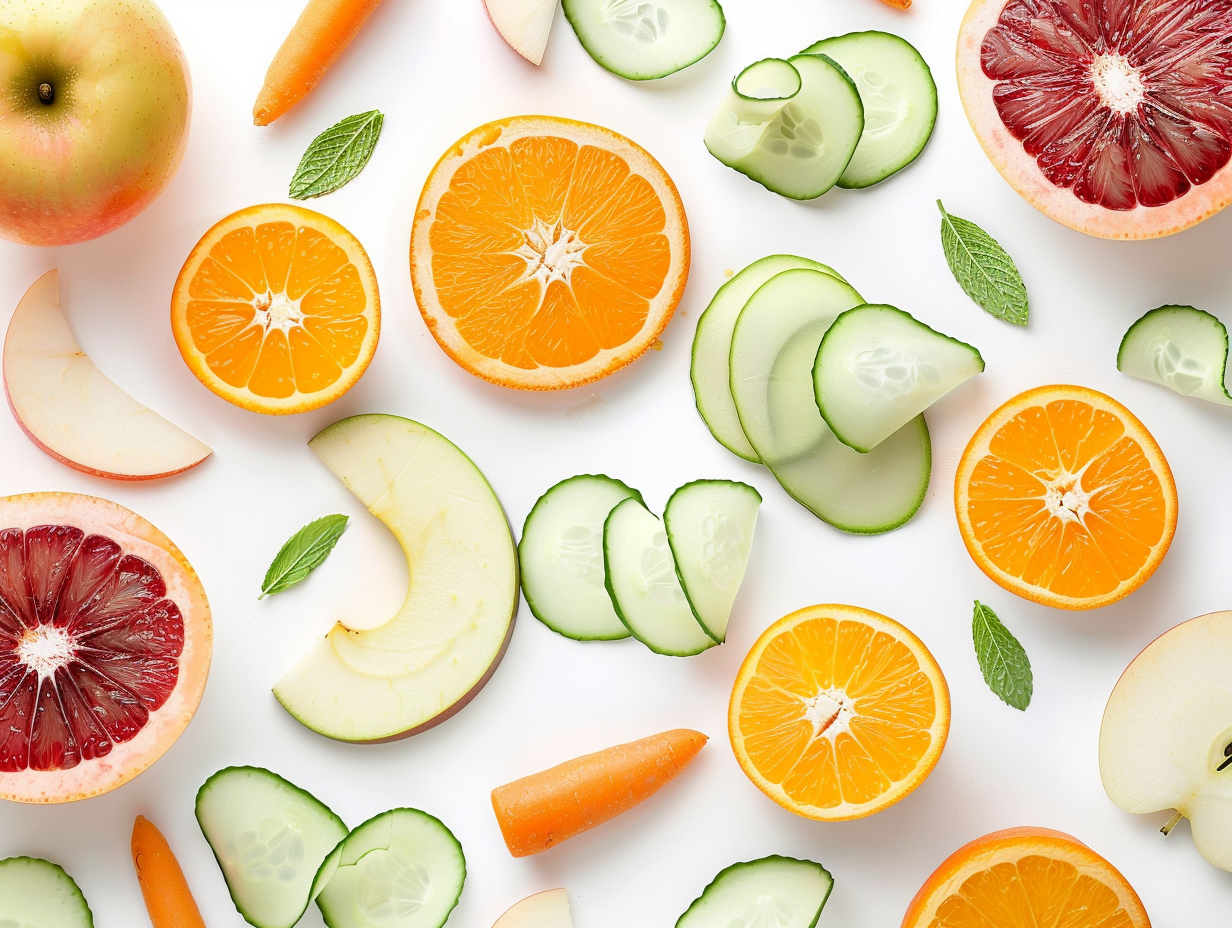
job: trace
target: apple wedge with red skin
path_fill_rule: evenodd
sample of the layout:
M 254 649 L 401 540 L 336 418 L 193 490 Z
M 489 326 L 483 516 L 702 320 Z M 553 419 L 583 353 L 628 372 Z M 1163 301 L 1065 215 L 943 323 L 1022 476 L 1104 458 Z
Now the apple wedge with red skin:
M 485 9 L 492 24 L 505 41 L 521 56 L 536 66 L 541 63 L 546 47 L 559 0 L 484 0 Z
M 38 447 L 61 462 L 86 473 L 118 480 L 146 480 L 169 476 L 196 466 L 212 453 L 210 448 L 130 396 L 100 371 L 78 345 L 60 306 L 57 270 L 45 273 L 24 295 L 10 321 L 3 349 L 3 378 L 7 401 L 20 427 Z
M 1175 809 L 1178 815 L 1164 829 L 1166 834 L 1181 815 L 1190 819 L 1193 838 L 1199 852 L 1214 865 L 1232 872 L 1232 610 L 1205 615 L 1180 624 L 1155 640 L 1134 659 L 1116 684 L 1105 709 L 1099 739 L 1099 768 L 1107 795 L 1119 808 L 1135 814 Z
M 538 893 L 524 899 L 516 904 L 497 920 L 492 928 L 573 928 L 572 920 L 566 890 L 562 888 Z

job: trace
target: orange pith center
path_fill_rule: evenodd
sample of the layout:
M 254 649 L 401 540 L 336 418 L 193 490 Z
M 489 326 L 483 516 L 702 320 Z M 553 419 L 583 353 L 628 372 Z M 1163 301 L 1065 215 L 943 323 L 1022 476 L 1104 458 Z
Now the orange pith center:
M 367 298 L 359 271 L 342 249 L 317 229 L 282 221 L 239 227 L 225 234 L 211 249 L 190 280 L 186 319 L 194 347 L 202 354 L 211 373 L 224 383 L 266 398 L 279 399 L 319 392 L 336 383 L 358 358 L 370 322 L 365 316 Z
M 780 787 L 795 804 L 822 809 L 867 803 L 885 794 L 914 771 L 933 743 L 931 731 L 937 712 L 936 692 L 914 653 L 899 639 L 859 621 L 819 618 L 802 621 L 767 644 L 739 701 L 739 724 L 744 750 L 751 763 L 767 781 Z
M 556 137 L 530 137 L 482 150 L 458 168 L 438 203 L 429 232 L 433 279 L 441 308 L 453 321 L 459 336 L 478 354 L 524 370 L 575 366 L 627 343 L 640 332 L 669 272 L 671 257 L 664 209 L 654 188 L 621 157 L 603 149 Z
M 1081 401 L 1065 399 L 1023 409 L 1000 428 L 990 442 L 988 453 L 976 463 L 969 477 L 967 513 L 974 538 L 993 565 L 1028 585 L 1046 589 L 1057 595 L 1082 599 L 1108 594 L 1137 575 L 1150 560 L 1165 531 L 1166 505 L 1163 487 L 1140 443 L 1127 433 L 1123 422 L 1111 413 Z
M 969 876 L 955 893 L 941 902 L 928 928 L 1110 928 L 1132 928 L 1134 920 L 1120 904 L 1117 894 L 1104 882 L 1081 871 L 1070 861 L 1039 855 L 1026 855 L 1011 861 L 998 862 Z

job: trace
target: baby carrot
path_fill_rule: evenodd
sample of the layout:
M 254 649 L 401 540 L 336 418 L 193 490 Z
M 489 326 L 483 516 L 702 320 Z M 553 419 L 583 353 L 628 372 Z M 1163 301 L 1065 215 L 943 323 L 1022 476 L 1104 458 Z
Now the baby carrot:
M 269 125 L 296 104 L 311 91 L 355 36 L 381 0 L 309 0 L 306 6 L 272 61 L 252 113 L 257 126 Z
M 545 771 L 521 779 L 492 790 L 492 803 L 503 837 L 513 857 L 533 855 L 619 815 L 651 796 L 687 766 L 709 739 L 702 733 L 684 729 L 670 731 L 571 760 Z
M 153 928 L 205 928 L 205 924 L 189 888 L 179 864 L 162 834 L 153 824 L 142 816 L 137 816 L 134 826 L 131 847 L 134 866 Z

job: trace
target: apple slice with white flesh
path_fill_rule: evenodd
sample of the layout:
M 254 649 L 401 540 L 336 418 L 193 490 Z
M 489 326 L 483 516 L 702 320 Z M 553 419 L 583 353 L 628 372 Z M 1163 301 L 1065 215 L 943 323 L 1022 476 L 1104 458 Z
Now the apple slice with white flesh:
M 559 0 L 483 0 L 489 18 L 496 30 L 517 53 L 534 65 L 540 65 L 546 46 Z
M 1099 744 L 1100 775 L 1109 798 L 1120 808 L 1131 813 L 1149 813 L 1172 809 L 1177 813 L 1163 830 L 1166 835 L 1182 816 L 1190 819 L 1193 839 L 1200 853 L 1215 866 L 1232 872 L 1232 688 L 1229 684 L 1232 661 L 1232 610 L 1205 615 L 1180 624 L 1155 640 L 1134 659 L 1113 689 L 1103 716 Z
M 78 345 L 60 306 L 57 270 L 51 270 L 38 279 L 23 296 L 10 321 L 3 349 L 3 378 L 7 398 L 18 424 L 38 447 L 61 462 L 89 474 L 120 480 L 144 480 L 168 476 L 194 467 L 211 454 L 210 448 L 131 397 L 100 371 Z
M 524 899 L 516 904 L 497 920 L 492 928 L 574 928 L 566 891 L 562 888 L 538 893 Z
M 485 477 L 463 452 L 438 433 L 414 421 L 392 415 L 363 415 L 344 419 L 322 431 L 308 443 L 325 465 L 392 531 L 408 560 L 410 585 L 401 609 L 384 624 L 358 631 L 339 623 L 274 687 L 274 695 L 297 720 L 321 734 L 344 742 L 380 742 L 414 735 L 447 719 L 469 702 L 490 678 L 506 649 L 517 610 L 519 586 L 516 551 L 505 513 Z

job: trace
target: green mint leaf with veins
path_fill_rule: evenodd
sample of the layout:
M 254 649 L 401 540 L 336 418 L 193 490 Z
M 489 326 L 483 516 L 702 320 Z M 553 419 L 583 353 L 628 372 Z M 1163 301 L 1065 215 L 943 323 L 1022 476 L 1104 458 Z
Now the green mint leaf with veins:
M 328 557 L 347 526 L 348 519 L 346 515 L 334 514 L 317 519 L 296 532 L 280 549 L 264 578 L 260 600 L 268 595 L 280 592 L 302 581 Z
M 1024 710 L 1029 706 L 1033 693 L 1033 675 L 1028 657 L 1022 646 L 991 609 L 976 600 L 974 605 L 973 632 L 975 651 L 985 681 L 994 694 L 1011 707 Z
M 383 113 L 374 110 L 345 118 L 316 137 L 305 152 L 290 183 L 289 196 L 294 199 L 304 199 L 322 196 L 341 188 L 359 174 L 367 164 L 377 143 L 383 124 Z
M 949 214 L 938 199 L 937 204 L 942 214 L 941 237 L 945 257 L 955 279 L 972 300 L 992 316 L 1017 325 L 1026 325 L 1028 321 L 1028 297 L 1026 288 L 1012 258 L 993 238 L 975 223 Z

